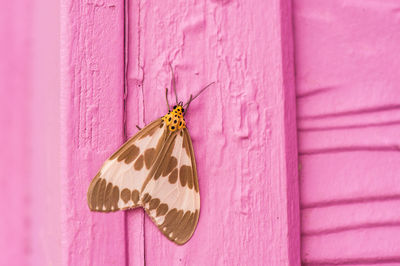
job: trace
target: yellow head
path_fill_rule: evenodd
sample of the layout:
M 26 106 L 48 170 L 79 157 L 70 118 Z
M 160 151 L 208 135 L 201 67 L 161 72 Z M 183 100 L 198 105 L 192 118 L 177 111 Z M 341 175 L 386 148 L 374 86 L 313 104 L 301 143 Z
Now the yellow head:
M 185 128 L 185 121 L 183 116 L 184 112 L 184 108 L 181 104 L 177 104 L 179 105 L 174 106 L 172 111 L 169 111 L 166 115 L 162 117 L 162 119 L 170 131 L 173 132 L 180 129 Z

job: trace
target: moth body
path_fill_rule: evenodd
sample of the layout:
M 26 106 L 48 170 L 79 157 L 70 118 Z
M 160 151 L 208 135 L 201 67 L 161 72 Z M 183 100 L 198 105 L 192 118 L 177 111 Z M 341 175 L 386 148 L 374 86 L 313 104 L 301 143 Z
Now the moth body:
M 168 112 L 165 116 L 162 117 L 162 120 L 166 125 L 171 132 L 182 129 L 182 128 L 186 128 L 186 124 L 183 115 L 184 109 L 182 105 L 176 105 L 178 106 L 174 106 L 173 110 Z

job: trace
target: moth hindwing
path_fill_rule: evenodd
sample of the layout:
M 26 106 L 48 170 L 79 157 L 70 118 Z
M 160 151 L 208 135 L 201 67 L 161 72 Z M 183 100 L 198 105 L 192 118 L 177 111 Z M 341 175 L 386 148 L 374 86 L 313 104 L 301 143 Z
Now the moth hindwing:
M 152 122 L 141 130 L 124 144 L 106 161 L 90 184 L 87 195 L 89 208 L 93 211 L 106 212 L 129 209 L 139 207 L 143 207 L 152 220 L 166 237 L 177 244 L 184 244 L 190 239 L 197 225 L 200 207 L 200 199 L 196 165 L 192 143 L 183 116 L 183 105 L 179 105 L 163 117 Z

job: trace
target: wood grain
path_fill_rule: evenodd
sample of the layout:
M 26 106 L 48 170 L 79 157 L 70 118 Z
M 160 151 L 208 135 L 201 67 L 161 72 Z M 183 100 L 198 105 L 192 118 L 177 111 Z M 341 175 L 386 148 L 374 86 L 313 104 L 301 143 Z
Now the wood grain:
M 400 91 L 398 87 L 400 74 L 398 61 L 400 35 L 397 30 L 399 1 L 333 1 L 295 0 L 294 5 L 294 17 L 298 116 L 302 221 L 302 260 L 305 265 L 372 265 L 399 264 L 400 228 L 398 213 L 400 194 L 399 176 L 400 126 Z

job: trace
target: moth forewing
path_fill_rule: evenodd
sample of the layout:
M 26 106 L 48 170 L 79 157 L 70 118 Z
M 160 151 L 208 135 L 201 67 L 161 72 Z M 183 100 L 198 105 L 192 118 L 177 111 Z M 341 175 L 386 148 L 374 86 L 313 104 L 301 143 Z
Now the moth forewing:
M 195 159 L 191 140 L 183 116 L 184 108 L 179 104 L 165 116 L 153 122 L 141 130 L 106 161 L 90 185 L 87 196 L 89 208 L 93 211 L 99 211 L 106 212 L 133 208 L 142 206 L 153 221 L 167 238 L 178 244 L 184 244 L 190 239 L 197 225 L 200 208 L 200 198 Z
M 153 122 L 144 128 L 124 144 L 107 160 L 91 183 L 88 190 L 87 196 L 89 208 L 93 211 L 98 211 L 107 212 L 138 207 L 141 206 L 140 197 L 140 191 L 143 183 L 150 171 L 152 165 L 157 154 L 161 149 L 161 141 L 167 130 L 162 126 L 161 118 Z

